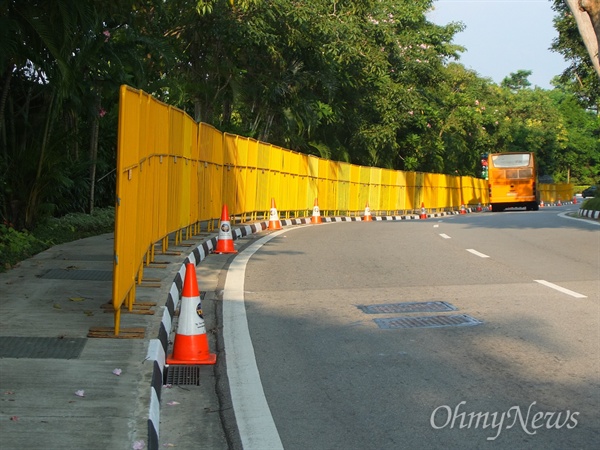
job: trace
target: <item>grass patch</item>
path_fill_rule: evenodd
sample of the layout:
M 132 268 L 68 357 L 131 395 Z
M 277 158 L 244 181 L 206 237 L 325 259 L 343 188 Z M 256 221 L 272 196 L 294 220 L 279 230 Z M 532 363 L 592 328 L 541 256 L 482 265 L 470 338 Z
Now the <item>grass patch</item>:
M 597 197 L 590 198 L 585 200 L 580 208 L 580 209 L 596 211 L 600 211 L 600 197 L 596 196 Z
M 96 235 L 114 232 L 114 208 L 96 209 L 93 214 L 73 213 L 60 218 L 50 218 L 39 225 L 32 231 L 18 231 L 5 225 L 0 225 L 0 273 L 8 270 L 20 262 L 53 246 Z

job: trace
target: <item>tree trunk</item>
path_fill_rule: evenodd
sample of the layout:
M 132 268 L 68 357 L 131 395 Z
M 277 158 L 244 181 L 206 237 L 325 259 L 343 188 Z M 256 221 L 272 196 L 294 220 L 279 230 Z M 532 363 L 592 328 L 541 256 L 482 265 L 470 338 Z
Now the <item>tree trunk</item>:
M 94 103 L 94 107 L 92 111 L 92 122 L 89 153 L 90 169 L 89 173 L 90 183 L 89 210 L 89 214 L 92 214 L 94 209 L 97 160 L 99 135 L 99 113 L 101 106 L 101 97 L 98 95 Z
M 71 132 L 73 136 L 75 136 L 70 145 L 69 151 L 69 157 L 78 162 L 80 158 L 79 141 L 77 138 L 78 134 L 79 136 L 78 123 L 79 118 L 73 109 L 69 108 L 64 115 L 64 122 L 65 132 L 67 133 Z
M 56 91 L 52 90 L 48 103 L 46 119 L 40 147 L 39 155 L 35 177 L 30 190 L 25 211 L 25 226 L 30 230 L 33 226 L 38 217 L 39 211 L 40 196 L 44 188 L 42 177 L 46 163 L 46 153 L 48 148 L 52 126 L 54 120 L 56 96 Z
M 600 46 L 600 0 L 565 0 L 575 19 L 578 27 L 579 32 L 583 40 L 592 62 L 594 69 L 600 78 L 600 58 L 598 53 Z
M 0 139 L 2 142 L 2 148 L 5 153 L 6 151 L 6 146 L 7 142 L 6 138 L 5 115 L 6 102 L 7 102 L 14 65 L 10 64 L 8 67 L 7 72 L 5 76 L 4 84 L 2 90 L 2 94 L 0 100 Z
M 197 123 L 201 122 L 202 118 L 202 106 L 201 102 L 197 97 L 194 101 L 194 119 Z

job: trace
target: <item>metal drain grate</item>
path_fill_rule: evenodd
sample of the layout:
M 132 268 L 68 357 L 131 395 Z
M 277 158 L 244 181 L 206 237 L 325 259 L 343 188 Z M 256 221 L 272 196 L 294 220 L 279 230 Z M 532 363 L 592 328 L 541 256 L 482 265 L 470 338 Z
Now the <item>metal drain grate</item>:
M 364 313 L 371 314 L 398 313 L 429 312 L 435 312 L 454 311 L 458 309 L 447 302 L 439 301 L 432 301 L 430 302 L 417 302 L 401 303 L 387 304 L 365 305 L 357 305 Z
M 200 366 L 194 365 L 171 365 L 166 367 L 165 385 L 193 385 L 200 386 Z
M 469 326 L 478 325 L 484 322 L 464 314 L 462 315 L 449 315 L 414 317 L 408 317 L 388 318 L 374 319 L 374 321 L 381 329 L 410 328 L 429 328 L 440 327 Z
M 0 339 L 0 358 L 48 359 L 75 359 L 79 357 L 87 341 L 85 338 L 58 338 L 36 337 L 10 337 L 2 336 Z
M 93 270 L 77 270 L 55 269 L 51 269 L 40 277 L 46 279 L 62 279 L 73 280 L 96 281 L 112 281 L 113 271 Z

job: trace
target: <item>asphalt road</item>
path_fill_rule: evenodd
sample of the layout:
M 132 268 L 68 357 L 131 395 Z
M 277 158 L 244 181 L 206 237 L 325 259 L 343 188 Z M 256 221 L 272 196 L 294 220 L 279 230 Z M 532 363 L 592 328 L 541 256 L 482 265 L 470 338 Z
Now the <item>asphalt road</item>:
M 595 448 L 600 439 L 600 228 L 595 224 L 559 216 L 565 207 L 530 212 L 522 211 L 462 215 L 418 221 L 327 224 L 289 229 L 256 247 L 243 269 L 233 300 L 225 287 L 223 330 L 232 327 L 226 306 L 244 304 L 250 342 L 248 364 L 255 362 L 261 390 L 253 383 L 249 367 L 235 368 L 225 340 L 230 380 L 237 384 L 234 390 L 253 392 L 246 400 L 232 399 L 245 448 L 283 447 L 287 450 L 304 449 L 505 448 Z M 429 328 L 380 328 L 374 319 L 464 315 L 480 324 Z M 366 314 L 364 306 L 425 302 L 444 302 L 457 310 L 438 312 L 393 312 Z

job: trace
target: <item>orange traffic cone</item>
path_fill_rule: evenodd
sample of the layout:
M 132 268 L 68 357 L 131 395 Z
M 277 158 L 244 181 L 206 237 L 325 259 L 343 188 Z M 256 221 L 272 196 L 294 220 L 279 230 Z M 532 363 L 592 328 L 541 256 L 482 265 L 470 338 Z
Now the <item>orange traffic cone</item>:
M 269 230 L 278 230 L 282 229 L 281 221 L 279 220 L 279 216 L 276 207 L 274 198 L 272 198 L 271 202 L 270 215 L 268 227 Z
M 234 247 L 233 239 L 232 234 L 227 205 L 224 203 L 222 210 L 220 225 L 215 253 L 222 254 L 237 253 Z
M 577 199 L 576 195 L 574 195 L 573 200 L 573 204 L 577 204 Z
M 465 206 L 466 205 L 462 204 L 461 203 L 460 214 L 466 214 L 466 211 Z
M 183 365 L 216 364 L 216 355 L 210 352 L 203 315 L 196 276 L 195 265 L 189 262 L 186 266 L 185 278 L 182 293 L 180 308 L 179 321 L 173 345 L 173 354 L 166 360 L 167 364 Z
M 369 207 L 369 203 L 367 201 L 365 208 L 364 215 L 362 219 L 364 221 L 372 221 L 372 217 L 371 212 Z
M 315 198 L 313 210 L 313 213 L 311 219 L 311 223 L 314 224 L 321 224 L 322 222 L 320 211 L 318 204 L 318 200 L 319 199 Z
M 562 203 L 560 198 L 559 197 L 557 204 L 557 206 L 562 206 Z
M 541 199 L 539 207 L 542 208 L 544 207 L 544 201 L 542 200 Z
M 477 207 L 476 210 L 477 212 L 481 212 L 482 211 L 482 207 L 480 202 L 479 202 Z
M 420 219 L 427 219 L 426 208 L 425 210 L 424 202 L 422 202 L 421 206 L 421 210 Z

